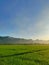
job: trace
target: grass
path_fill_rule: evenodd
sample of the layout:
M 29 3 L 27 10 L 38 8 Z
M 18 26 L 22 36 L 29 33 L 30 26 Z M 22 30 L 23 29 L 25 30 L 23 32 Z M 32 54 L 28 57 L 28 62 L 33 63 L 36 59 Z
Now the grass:
M 0 65 L 49 65 L 49 45 L 0 45 Z

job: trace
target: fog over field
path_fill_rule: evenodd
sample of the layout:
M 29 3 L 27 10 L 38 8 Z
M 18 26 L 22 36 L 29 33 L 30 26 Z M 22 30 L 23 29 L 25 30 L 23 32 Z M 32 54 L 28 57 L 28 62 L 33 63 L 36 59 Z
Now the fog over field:
M 49 44 L 49 40 L 44 40 L 34 39 L 36 40 L 28 39 L 20 38 L 16 38 L 8 36 L 3 36 L 5 37 L 1 36 L 0 37 L 0 44 L 2 45 L 5 44 L 3 45 L 7 44 L 6 45 L 14 44 L 12 45 L 17 44 Z

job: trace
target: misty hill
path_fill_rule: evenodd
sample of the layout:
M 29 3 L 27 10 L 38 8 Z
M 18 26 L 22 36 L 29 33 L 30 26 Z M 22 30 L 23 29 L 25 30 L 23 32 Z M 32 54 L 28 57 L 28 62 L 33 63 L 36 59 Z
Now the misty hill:
M 49 40 L 45 41 L 46 40 L 41 40 L 37 39 L 35 40 L 29 39 L 17 38 L 12 37 L 8 36 L 3 36 L 5 37 L 0 36 L 0 44 L 38 44 L 36 43 L 41 44 L 48 44 L 49 42 Z
M 17 38 L 6 36 L 4 37 L 0 36 L 0 44 L 20 44 L 27 43 L 28 44 L 33 42 L 32 39 L 29 39 Z

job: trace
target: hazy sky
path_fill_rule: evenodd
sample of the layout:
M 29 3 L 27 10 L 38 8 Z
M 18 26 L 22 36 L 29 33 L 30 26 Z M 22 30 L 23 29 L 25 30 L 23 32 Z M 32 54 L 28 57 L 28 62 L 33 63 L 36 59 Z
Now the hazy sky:
M 6 36 L 19 37 L 24 38 L 39 39 L 49 39 L 49 0 L 0 0 L 0 36 Z

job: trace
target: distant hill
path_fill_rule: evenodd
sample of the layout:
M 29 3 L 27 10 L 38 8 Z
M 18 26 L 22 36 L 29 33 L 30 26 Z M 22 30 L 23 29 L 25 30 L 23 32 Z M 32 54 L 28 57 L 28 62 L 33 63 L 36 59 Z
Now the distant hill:
M 0 37 L 0 44 L 48 44 L 49 42 L 49 40 L 45 41 L 46 40 L 41 40 L 37 39 L 35 40 L 29 39 L 17 38 L 12 37 L 8 36 L 3 36 L 5 37 L 1 36 Z
M 26 44 L 33 43 L 32 39 L 29 39 L 17 38 L 6 36 L 4 37 L 0 36 L 0 44 Z

